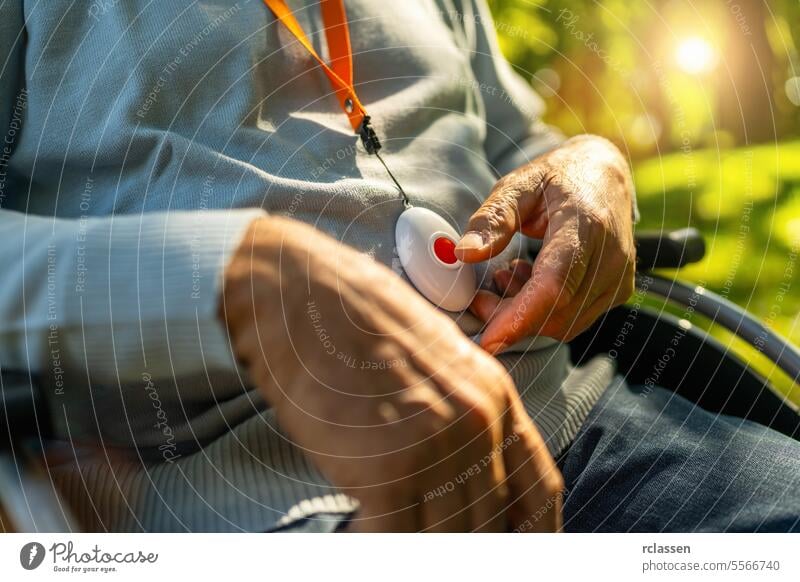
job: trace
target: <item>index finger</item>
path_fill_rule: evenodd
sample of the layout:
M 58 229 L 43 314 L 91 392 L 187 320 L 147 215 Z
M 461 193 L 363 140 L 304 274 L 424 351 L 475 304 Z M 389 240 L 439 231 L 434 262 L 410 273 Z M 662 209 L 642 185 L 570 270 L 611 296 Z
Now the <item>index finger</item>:
M 586 274 L 589 262 L 589 250 L 583 248 L 583 244 L 571 228 L 561 228 L 551 239 L 547 241 L 534 262 L 533 275 L 525 284 L 520 292 L 507 303 L 501 305 L 483 333 L 481 340 L 482 347 L 491 353 L 496 353 L 527 336 L 537 334 L 553 312 L 569 304 L 577 292 Z
M 532 215 L 543 214 L 540 207 L 541 196 L 537 195 L 542 183 L 544 170 L 534 163 L 499 180 L 488 197 L 471 217 L 464 235 L 456 246 L 455 253 L 460 260 L 469 263 L 481 262 L 490 259 L 506 248 L 515 233 L 519 232 Z

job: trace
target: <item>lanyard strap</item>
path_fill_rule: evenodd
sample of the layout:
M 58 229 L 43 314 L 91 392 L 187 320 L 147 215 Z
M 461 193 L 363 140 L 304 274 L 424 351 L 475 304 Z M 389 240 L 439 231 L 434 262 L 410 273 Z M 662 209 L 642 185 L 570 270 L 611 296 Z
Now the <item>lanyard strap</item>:
M 280 22 L 285 26 L 309 52 L 320 65 L 331 83 L 341 108 L 347 115 L 353 129 L 361 138 L 368 152 L 373 153 L 380 149 L 381 145 L 374 131 L 369 124 L 370 118 L 357 96 L 353 83 L 353 65 L 348 23 L 343 0 L 321 0 L 321 9 L 325 33 L 331 60 L 330 66 L 318 55 L 298 22 L 284 0 L 263 0 L 266 5 Z

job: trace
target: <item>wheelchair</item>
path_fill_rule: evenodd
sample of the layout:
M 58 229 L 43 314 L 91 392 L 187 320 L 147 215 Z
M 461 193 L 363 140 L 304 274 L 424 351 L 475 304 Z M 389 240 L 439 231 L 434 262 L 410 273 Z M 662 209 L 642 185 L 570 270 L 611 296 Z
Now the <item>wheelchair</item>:
M 800 351 L 740 307 L 702 287 L 689 285 L 656 273 L 657 269 L 676 269 L 703 259 L 706 243 L 695 228 L 668 232 L 637 232 L 637 290 L 633 300 L 608 312 L 570 344 L 573 363 L 579 365 L 597 355 L 606 354 L 616 361 L 617 369 L 631 384 L 657 385 L 673 391 L 709 411 L 748 419 L 800 441 L 800 410 L 738 356 L 707 332 L 689 321 L 696 314 L 733 333 L 765 356 L 797 385 L 800 381 Z M 27 373 L 0 371 L 0 531 L 60 532 L 81 530 L 48 477 L 44 453 L 52 432 L 52 425 L 35 377 Z M 645 304 L 640 300 L 643 295 L 670 303 L 683 310 L 684 318 Z

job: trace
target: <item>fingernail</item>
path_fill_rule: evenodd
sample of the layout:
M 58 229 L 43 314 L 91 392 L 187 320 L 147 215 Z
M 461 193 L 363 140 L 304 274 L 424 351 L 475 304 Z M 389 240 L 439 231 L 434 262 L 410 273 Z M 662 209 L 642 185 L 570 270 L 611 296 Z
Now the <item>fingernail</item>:
M 456 250 L 478 250 L 484 247 L 486 243 L 480 233 L 474 231 L 470 231 L 465 233 L 456 246 Z

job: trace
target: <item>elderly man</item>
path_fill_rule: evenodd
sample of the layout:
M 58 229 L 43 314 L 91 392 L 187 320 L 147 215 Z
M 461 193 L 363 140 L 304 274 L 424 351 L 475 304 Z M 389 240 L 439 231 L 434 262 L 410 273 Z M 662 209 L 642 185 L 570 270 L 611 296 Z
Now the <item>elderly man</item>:
M 86 527 L 103 530 L 486 531 L 717 529 L 789 529 L 797 525 L 797 445 L 753 424 L 714 417 L 661 390 L 638 396 L 603 358 L 573 370 L 564 343 L 630 294 L 633 284 L 633 189 L 625 158 L 611 143 L 591 135 L 565 140 L 540 122 L 541 102 L 500 56 L 487 9 L 479 0 L 268 2 L 257 1 L 30 3 L 12 0 L 0 4 L 2 173 L 3 281 L 0 297 L 0 361 L 4 369 L 28 369 L 40 379 L 59 434 L 82 453 L 51 468 L 53 477 Z M 440 248 L 444 262 L 463 270 L 473 263 L 480 288 L 468 310 L 440 310 L 409 283 L 410 265 L 395 241 L 395 226 L 409 205 L 464 234 L 455 248 Z M 764 462 L 774 471 L 769 489 L 760 480 Z M 543 241 L 532 263 L 530 241 Z

